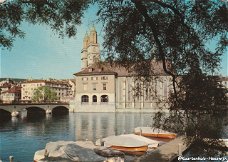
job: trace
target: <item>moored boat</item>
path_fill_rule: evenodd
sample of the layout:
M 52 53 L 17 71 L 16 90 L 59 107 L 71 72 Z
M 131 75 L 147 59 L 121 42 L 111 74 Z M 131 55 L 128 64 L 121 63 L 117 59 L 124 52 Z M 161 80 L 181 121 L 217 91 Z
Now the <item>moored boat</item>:
M 148 139 L 144 137 L 132 134 L 127 134 L 123 135 L 115 136 L 110 136 L 101 140 L 104 142 L 104 146 L 112 148 L 112 149 L 121 151 L 129 154 L 140 155 L 144 154 L 147 151 L 148 147 L 154 147 L 152 148 L 158 147 L 158 141 Z
M 110 146 L 110 148 L 116 150 L 124 152 L 128 154 L 135 155 L 142 155 L 147 151 L 148 147 L 149 146 L 145 146 L 131 147 L 116 146 L 112 145 L 114 146 Z
M 134 133 L 137 135 L 141 135 L 147 137 L 163 138 L 171 139 L 176 138 L 177 135 L 176 134 L 171 132 L 165 131 L 161 129 L 150 127 L 137 127 L 136 129 L 135 127 Z

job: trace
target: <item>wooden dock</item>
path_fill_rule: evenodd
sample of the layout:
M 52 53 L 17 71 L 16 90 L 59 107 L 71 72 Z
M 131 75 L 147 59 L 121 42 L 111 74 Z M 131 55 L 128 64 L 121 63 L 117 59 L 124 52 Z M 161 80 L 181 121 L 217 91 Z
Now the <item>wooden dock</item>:
M 159 147 L 155 150 L 152 152 L 147 153 L 147 154 L 140 157 L 134 160 L 136 162 L 169 162 L 176 158 L 176 157 L 184 152 L 189 146 L 186 145 L 183 139 L 185 138 L 183 137 L 177 137 L 177 138 Z M 180 148 L 182 149 L 179 149 Z

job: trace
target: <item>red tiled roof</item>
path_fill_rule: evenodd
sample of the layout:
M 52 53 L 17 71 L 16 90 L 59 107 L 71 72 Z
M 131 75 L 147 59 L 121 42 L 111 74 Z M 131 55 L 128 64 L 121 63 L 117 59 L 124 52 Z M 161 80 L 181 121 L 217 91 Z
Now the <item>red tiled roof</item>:
M 28 83 L 45 83 L 58 84 L 63 84 L 67 85 L 69 84 L 64 81 L 54 80 L 27 80 L 25 81 L 21 84 Z
M 136 74 L 133 67 L 134 66 L 133 64 L 132 68 L 127 69 L 119 64 L 117 63 L 112 63 L 112 64 L 107 62 L 103 62 L 98 65 L 95 64 L 91 66 L 86 68 L 79 72 L 74 74 L 74 75 L 78 76 L 83 75 L 96 75 L 113 74 L 121 77 L 122 76 L 131 76 Z M 168 75 L 164 72 L 162 62 L 160 61 L 154 61 L 154 60 L 149 63 L 146 64 L 147 65 L 146 68 L 150 67 L 154 75 Z M 170 67 L 168 63 L 167 64 L 167 68 L 170 69 Z M 145 63 L 142 63 L 143 66 L 143 64 L 145 65 Z M 139 66 L 138 64 L 137 66 Z
M 10 83 L 5 83 L 1 86 L 0 87 L 1 88 L 9 88 L 13 85 Z
M 20 93 L 21 91 L 21 87 L 15 86 L 6 91 L 2 92 L 3 93 Z
M 118 76 L 124 76 L 141 75 L 146 75 L 141 73 L 146 72 L 142 69 L 149 69 L 150 67 L 150 73 L 146 74 L 149 75 L 159 75 L 164 76 L 168 75 L 164 72 L 163 67 L 163 65 L 161 61 L 151 60 L 153 61 L 149 61 L 139 62 L 135 64 L 129 65 L 128 64 L 128 69 L 127 69 L 119 64 L 118 63 L 114 63 L 110 64 L 111 63 L 106 63 L 107 66 L 114 71 L 118 73 Z M 170 63 L 168 62 L 166 63 L 167 69 L 171 69 Z
M 76 76 L 92 75 L 116 75 L 117 73 L 113 71 L 106 66 L 101 64 L 94 64 L 86 68 L 81 71 L 74 74 Z

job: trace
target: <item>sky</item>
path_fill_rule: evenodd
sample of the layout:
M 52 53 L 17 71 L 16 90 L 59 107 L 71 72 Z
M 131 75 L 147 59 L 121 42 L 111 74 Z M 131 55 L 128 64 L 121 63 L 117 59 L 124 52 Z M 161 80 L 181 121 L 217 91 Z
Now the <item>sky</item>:
M 25 38 L 22 39 L 18 38 L 14 41 L 14 45 L 11 50 L 4 49 L 0 47 L 0 78 L 12 78 L 35 79 L 46 79 L 50 78 L 63 79 L 69 79 L 74 77 L 73 74 L 80 71 L 81 63 L 81 51 L 83 43 L 83 39 L 86 32 L 90 29 L 97 17 L 96 18 L 97 6 L 91 7 L 86 11 L 81 25 L 77 29 L 77 35 L 73 38 L 63 37 L 65 38 L 59 38 L 58 34 L 54 33 L 48 26 L 44 25 L 34 25 L 26 23 L 23 23 L 21 29 L 26 33 Z M 221 68 L 218 74 L 221 74 L 228 77 L 228 54 L 225 52 L 221 59 Z M 102 24 L 98 24 L 94 23 L 98 34 L 98 41 L 102 50 L 101 45 L 103 41 L 102 36 Z
M 22 39 L 18 38 L 13 42 L 13 46 L 11 50 L 5 49 L 0 47 L 0 78 L 13 78 L 36 79 L 46 79 L 50 78 L 63 79 L 74 78 L 73 74 L 80 71 L 81 67 L 81 51 L 83 44 L 83 39 L 86 33 L 94 24 L 96 29 L 97 29 L 98 39 L 100 45 L 100 49 L 102 49 L 101 45 L 103 41 L 101 32 L 102 26 L 101 24 L 95 24 L 97 8 L 93 7 L 88 9 L 85 14 L 82 20 L 82 24 L 77 27 L 77 35 L 73 38 L 63 37 L 65 38 L 59 38 L 59 35 L 51 30 L 49 26 L 45 25 L 34 25 L 27 23 L 22 23 L 21 29 L 26 33 L 25 38 Z

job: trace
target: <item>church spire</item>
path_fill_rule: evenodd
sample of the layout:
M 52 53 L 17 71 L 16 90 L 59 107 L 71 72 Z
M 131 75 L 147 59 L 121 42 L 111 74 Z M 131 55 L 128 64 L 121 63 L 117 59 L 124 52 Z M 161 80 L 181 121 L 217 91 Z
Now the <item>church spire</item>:
M 90 39 L 90 43 L 96 44 L 97 42 L 97 34 L 94 24 L 90 29 L 90 36 L 89 34 Z
M 88 47 L 89 43 L 89 36 L 87 32 L 86 33 L 83 40 L 83 47 L 84 49 Z
M 90 30 L 92 32 L 96 32 L 96 28 L 95 28 L 94 24 L 93 24 Z
M 81 68 L 82 70 L 92 65 L 98 61 L 100 61 L 100 51 L 98 42 L 97 38 L 97 34 L 94 24 L 90 29 L 90 30 L 88 35 L 87 31 L 83 40 L 83 48 L 81 52 Z

